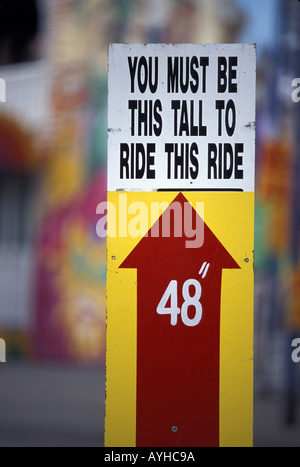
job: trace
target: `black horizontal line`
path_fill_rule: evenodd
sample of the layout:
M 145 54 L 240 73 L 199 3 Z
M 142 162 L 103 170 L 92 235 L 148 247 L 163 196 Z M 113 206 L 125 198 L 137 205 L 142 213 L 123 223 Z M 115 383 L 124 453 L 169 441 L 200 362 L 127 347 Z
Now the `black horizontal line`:
M 185 188 L 181 189 L 179 188 L 173 189 L 175 188 L 171 188 L 165 189 L 164 188 L 156 190 L 159 192 L 242 192 L 245 190 L 238 188 L 193 188 L 189 189 Z

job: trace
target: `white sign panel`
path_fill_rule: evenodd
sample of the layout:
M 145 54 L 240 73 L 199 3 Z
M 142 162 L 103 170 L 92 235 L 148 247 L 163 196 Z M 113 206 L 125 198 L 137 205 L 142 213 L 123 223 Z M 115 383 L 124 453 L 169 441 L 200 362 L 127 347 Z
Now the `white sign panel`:
M 255 60 L 256 52 L 254 44 L 210 45 L 110 45 L 109 58 L 108 148 L 108 191 L 154 191 L 158 190 L 225 191 L 254 191 L 255 123 Z

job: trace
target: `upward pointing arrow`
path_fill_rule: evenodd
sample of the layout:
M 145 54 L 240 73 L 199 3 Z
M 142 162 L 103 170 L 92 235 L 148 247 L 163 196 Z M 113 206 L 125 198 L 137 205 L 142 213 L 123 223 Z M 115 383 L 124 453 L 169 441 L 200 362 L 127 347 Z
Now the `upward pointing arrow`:
M 169 238 L 151 236 L 152 230 L 144 237 L 120 266 L 120 268 L 137 269 L 137 402 L 136 427 L 136 445 L 146 447 L 174 447 L 219 446 L 219 392 L 220 346 L 220 313 L 222 274 L 222 269 L 239 269 L 238 265 L 207 225 L 204 223 L 204 242 L 202 247 L 197 249 L 186 248 L 187 236 L 176 237 L 173 235 Z M 200 284 L 201 294 L 199 299 L 202 309 L 202 319 L 196 326 L 187 326 L 179 315 L 176 324 L 171 325 L 170 316 L 157 314 L 157 308 L 171 281 L 177 281 L 178 300 L 177 305 L 181 311 L 185 300 L 182 293 L 185 283 L 191 280 Z M 197 309 L 192 301 L 188 308 L 188 318 L 192 321 Z M 168 209 L 176 202 L 181 204 L 183 210 L 187 199 L 180 193 Z M 174 220 L 171 220 L 171 234 L 174 229 Z M 192 298 L 195 292 L 191 285 L 190 292 Z M 161 224 L 161 217 L 157 222 Z

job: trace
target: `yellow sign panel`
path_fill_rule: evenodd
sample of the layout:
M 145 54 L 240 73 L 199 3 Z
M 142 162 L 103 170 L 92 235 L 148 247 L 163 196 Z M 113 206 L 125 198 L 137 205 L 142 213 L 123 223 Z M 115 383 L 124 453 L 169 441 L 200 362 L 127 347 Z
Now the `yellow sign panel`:
M 252 446 L 253 408 L 253 258 L 254 193 L 212 193 L 184 193 L 186 198 L 194 207 L 198 202 L 205 222 L 237 263 L 241 269 L 223 270 L 222 276 L 221 299 L 220 343 L 219 380 L 220 385 L 219 398 L 219 446 Z M 111 226 L 116 226 L 116 230 L 110 233 L 117 235 L 108 239 L 107 298 L 107 377 L 106 425 L 105 444 L 108 447 L 136 447 L 137 375 L 137 275 L 136 269 L 120 269 L 121 265 L 138 244 L 156 219 L 151 218 L 154 203 L 172 203 L 178 193 L 123 193 L 109 192 L 108 201 L 115 207 L 115 211 L 110 210 Z M 129 228 L 137 223 L 137 232 L 143 224 L 144 228 L 136 239 L 129 235 Z M 142 203 L 146 208 L 142 216 L 136 203 Z M 126 205 L 127 212 L 123 211 Z

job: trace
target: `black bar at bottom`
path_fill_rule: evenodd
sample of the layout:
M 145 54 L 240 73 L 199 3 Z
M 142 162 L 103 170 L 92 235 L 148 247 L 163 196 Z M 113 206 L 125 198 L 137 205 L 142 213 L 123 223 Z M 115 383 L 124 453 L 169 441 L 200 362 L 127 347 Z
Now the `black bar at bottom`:
M 177 188 L 179 189 L 170 188 L 166 189 L 162 188 L 163 189 L 158 189 L 157 192 L 244 192 L 244 190 L 243 189 L 235 188 L 221 189 L 217 188 L 213 189 L 201 188 L 194 188 L 190 189 L 182 188 L 184 189 Z

